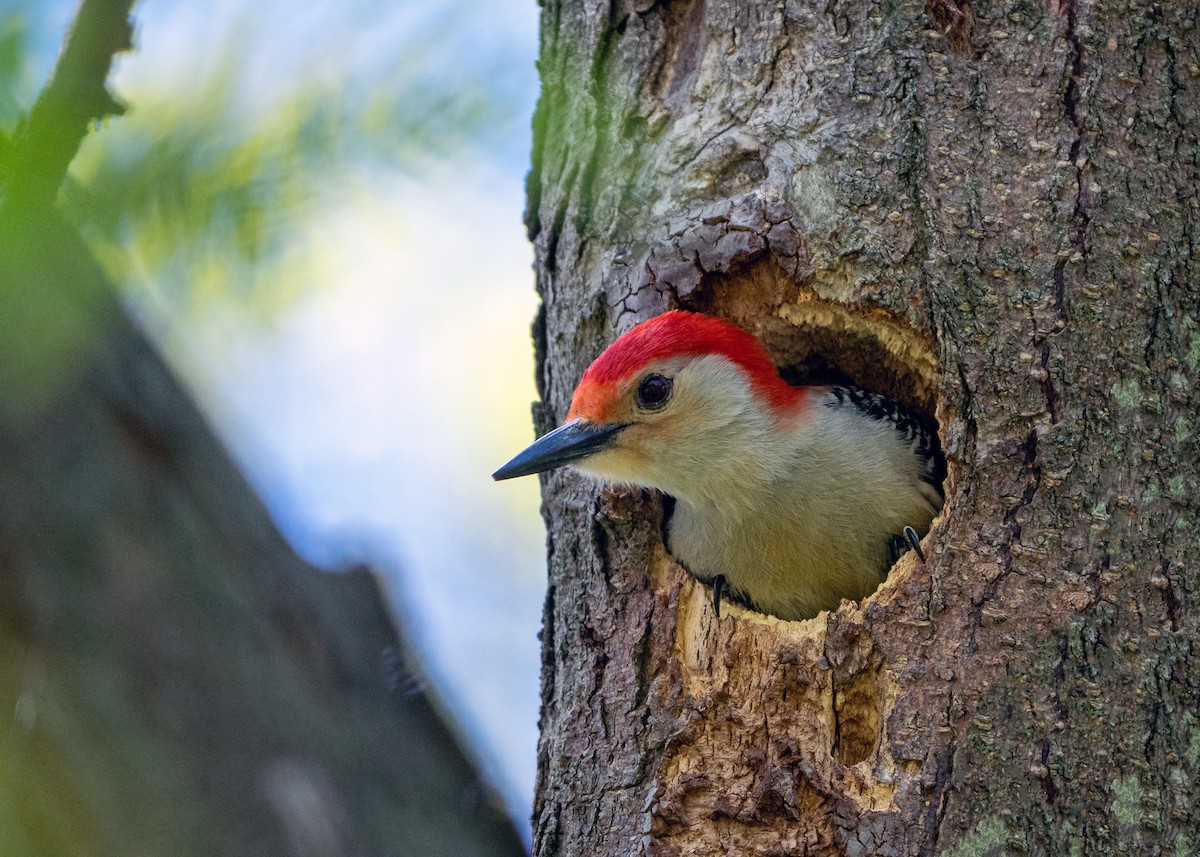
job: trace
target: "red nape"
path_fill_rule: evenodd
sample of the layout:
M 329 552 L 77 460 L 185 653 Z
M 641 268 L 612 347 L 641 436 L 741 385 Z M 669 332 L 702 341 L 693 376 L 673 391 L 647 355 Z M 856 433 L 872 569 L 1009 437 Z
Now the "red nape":
M 651 362 L 669 357 L 714 354 L 725 357 L 743 369 L 760 395 L 769 401 L 775 410 L 790 409 L 804 396 L 803 388 L 790 386 L 780 378 L 764 347 L 754 336 L 728 321 L 711 316 L 679 310 L 672 310 L 636 326 L 617 339 L 587 369 L 580 383 L 580 389 L 586 386 L 609 387 L 636 374 Z

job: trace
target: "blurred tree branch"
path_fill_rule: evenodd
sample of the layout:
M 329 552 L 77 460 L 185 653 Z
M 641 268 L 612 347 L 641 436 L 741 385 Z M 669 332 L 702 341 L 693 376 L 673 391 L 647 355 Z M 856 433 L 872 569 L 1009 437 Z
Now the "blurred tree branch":
M 119 109 L 104 84 L 115 53 L 130 46 L 129 0 L 83 0 L 54 73 L 0 160 L 0 711 L 13 713 L 0 721 L 0 854 L 65 857 L 136 854 L 218 855 L 467 855 L 520 857 L 520 839 L 418 680 L 373 575 L 364 569 L 333 576 L 300 561 L 275 529 L 268 514 L 161 357 L 122 311 L 109 279 L 55 205 L 57 190 L 90 122 Z
M 121 106 L 108 91 L 106 82 L 114 55 L 132 47 L 132 32 L 129 17 L 133 0 L 82 0 L 52 75 L 29 114 L 17 128 L 7 154 L 2 186 L 7 208 L 30 208 L 50 205 L 91 122 L 121 111 Z

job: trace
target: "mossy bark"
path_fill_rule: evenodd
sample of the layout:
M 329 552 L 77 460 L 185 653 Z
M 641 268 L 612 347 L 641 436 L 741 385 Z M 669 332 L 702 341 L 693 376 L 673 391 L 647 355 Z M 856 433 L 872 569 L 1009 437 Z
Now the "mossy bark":
M 875 596 L 806 622 L 786 623 L 736 609 L 716 621 L 704 590 L 662 548 L 660 502 L 651 494 L 599 489 L 567 471 L 546 478 L 544 509 L 550 534 L 535 851 L 541 855 L 757 853 L 835 855 L 1194 853 L 1200 846 L 1200 531 L 1195 498 L 1200 490 L 1200 258 L 1200 15 L 1192 4 L 1097 0 L 1046 2 L 562 2 L 546 0 L 542 22 L 542 80 L 527 217 L 544 307 L 535 325 L 541 400 L 534 413 L 541 432 L 560 421 L 584 366 L 622 330 L 673 305 L 725 315 L 761 335 L 789 378 L 848 377 L 937 417 L 950 463 L 947 506 L 927 542 L 927 564 L 904 558 Z

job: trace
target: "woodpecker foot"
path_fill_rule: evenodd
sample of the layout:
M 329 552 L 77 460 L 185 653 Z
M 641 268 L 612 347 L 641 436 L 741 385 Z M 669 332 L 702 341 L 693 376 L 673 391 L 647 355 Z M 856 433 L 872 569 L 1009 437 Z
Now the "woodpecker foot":
M 916 553 L 923 564 L 927 560 L 922 550 L 918 536 L 915 530 L 910 526 L 906 526 L 903 532 L 904 538 L 907 543 Z
M 726 579 L 725 575 L 719 574 L 712 579 L 713 595 L 713 606 L 717 618 L 720 619 L 720 603 L 723 590 L 725 589 Z

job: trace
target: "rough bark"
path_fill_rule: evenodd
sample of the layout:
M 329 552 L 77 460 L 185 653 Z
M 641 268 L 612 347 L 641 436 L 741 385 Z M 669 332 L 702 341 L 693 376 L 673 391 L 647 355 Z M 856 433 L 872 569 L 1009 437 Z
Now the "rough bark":
M 738 609 L 716 621 L 706 591 L 674 563 L 661 544 L 661 504 L 654 495 L 598 489 L 566 471 L 545 480 L 551 588 L 546 602 L 535 848 L 537 855 L 719 854 L 908 855 L 1195 853 L 1200 847 L 1200 579 L 1196 512 L 1200 354 L 1197 221 L 1200 204 L 1200 20 L 1194 5 L 1133 0 L 876 2 L 546 0 L 542 24 L 542 80 L 527 217 L 544 305 L 536 325 L 540 432 L 561 421 L 583 367 L 622 330 L 673 305 L 722 314 L 763 335 L 788 378 L 847 377 L 937 417 L 950 463 L 947 508 L 932 528 L 925 566 L 904 558 L 875 596 L 805 622 L 786 623 Z
M 51 84 L 0 157 L 0 729 L 0 853 L 27 855 L 292 855 L 296 857 L 351 857 L 355 855 L 520 855 L 522 844 L 412 669 L 373 574 L 364 569 L 329 575 L 295 556 L 183 390 L 119 307 L 116 293 L 79 239 L 51 207 L 55 191 L 89 121 L 108 111 L 104 82 L 112 52 L 126 43 L 128 2 L 84 2 Z

